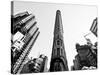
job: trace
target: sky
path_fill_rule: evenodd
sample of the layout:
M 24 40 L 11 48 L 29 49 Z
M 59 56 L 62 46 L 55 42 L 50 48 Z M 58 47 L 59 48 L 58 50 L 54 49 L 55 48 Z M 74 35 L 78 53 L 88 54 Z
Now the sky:
M 96 42 L 97 40 L 97 39 L 89 30 L 92 24 L 93 20 L 94 19 L 98 16 L 97 13 L 97 6 L 87 5 L 83 5 L 63 4 L 47 3 L 43 3 L 29 2 L 19 1 L 15 1 L 14 4 L 14 9 L 13 11 L 14 15 L 21 12 L 28 11 L 30 13 L 34 14 L 36 18 L 37 24 L 37 25 L 39 28 L 40 34 L 37 39 L 33 47 L 32 48 L 30 53 L 28 57 L 31 58 L 31 57 L 36 58 L 41 54 L 43 54 L 47 56 L 48 58 L 48 66 L 47 64 L 48 69 L 49 69 L 51 57 L 53 41 L 54 26 L 55 22 L 56 11 L 59 10 L 61 11 L 62 21 L 64 34 L 63 32 L 64 42 L 64 43 L 68 65 L 69 69 L 73 64 L 73 60 L 76 54 L 75 44 L 78 43 L 82 44 L 86 44 L 86 39 L 85 41 L 84 35 L 91 33 L 91 34 L 86 37 L 90 39 L 91 39 L 92 43 Z

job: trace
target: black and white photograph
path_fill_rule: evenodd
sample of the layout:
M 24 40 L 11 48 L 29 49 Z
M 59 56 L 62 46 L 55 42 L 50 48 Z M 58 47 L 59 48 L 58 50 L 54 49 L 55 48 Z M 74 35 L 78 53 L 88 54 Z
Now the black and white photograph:
M 62 72 L 67 71 L 65 72 L 74 71 L 93 70 L 97 70 L 98 68 L 98 7 L 95 5 L 83 5 L 77 4 L 57 3 L 53 3 L 26 1 L 11 1 L 11 34 L 11 40 L 10 38 L 11 44 L 11 70 L 11 74 L 26 74 L 41 73 L 58 72 Z

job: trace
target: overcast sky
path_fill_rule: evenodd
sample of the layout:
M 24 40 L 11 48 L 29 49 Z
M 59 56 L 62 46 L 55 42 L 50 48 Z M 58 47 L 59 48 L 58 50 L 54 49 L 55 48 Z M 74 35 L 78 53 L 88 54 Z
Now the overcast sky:
M 53 38 L 54 26 L 55 22 L 56 10 L 60 10 L 61 12 L 63 27 L 64 35 L 63 33 L 64 38 L 64 42 L 66 54 L 66 56 L 67 58 L 69 69 L 72 64 L 73 66 L 73 60 L 75 55 L 77 54 L 75 49 L 75 45 L 76 43 L 85 44 L 86 42 L 85 38 L 84 40 L 84 35 L 88 34 L 89 33 L 91 32 L 89 30 L 93 21 L 97 16 L 97 7 L 95 6 L 80 5 L 66 4 L 60 4 L 44 3 L 28 2 L 19 1 L 15 1 L 14 4 L 14 14 L 20 13 L 21 12 L 28 11 L 30 13 L 34 14 L 36 17 L 37 22 L 37 26 L 39 27 L 40 34 L 37 39 L 29 55 L 29 59 L 31 57 L 35 58 L 39 56 L 39 54 L 46 54 L 44 55 L 48 56 L 48 69 L 49 67 L 51 56 L 53 42 Z M 95 36 L 92 34 L 91 34 L 87 37 L 90 38 L 93 43 L 97 40 Z

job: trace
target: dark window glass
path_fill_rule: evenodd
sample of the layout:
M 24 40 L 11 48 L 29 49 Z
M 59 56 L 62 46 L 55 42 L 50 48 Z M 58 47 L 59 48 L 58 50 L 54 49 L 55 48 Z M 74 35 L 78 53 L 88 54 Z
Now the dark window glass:
M 60 40 L 57 40 L 57 45 L 60 45 Z
M 60 48 L 57 48 L 57 55 L 60 55 Z

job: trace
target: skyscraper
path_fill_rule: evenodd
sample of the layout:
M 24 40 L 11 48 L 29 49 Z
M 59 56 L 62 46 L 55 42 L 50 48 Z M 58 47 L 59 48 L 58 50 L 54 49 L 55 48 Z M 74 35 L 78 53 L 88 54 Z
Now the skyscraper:
M 17 37 L 16 40 L 13 40 L 12 38 L 11 53 L 11 73 L 15 74 L 20 73 L 24 65 L 24 63 L 26 60 L 31 50 L 31 49 L 33 46 L 40 32 L 38 27 L 36 26 L 36 22 L 37 23 L 35 19 L 35 15 L 31 14 L 26 14 L 29 12 L 23 12 L 25 13 L 20 13 L 16 15 L 13 15 L 12 19 L 13 23 L 12 21 L 12 28 L 13 26 L 12 31 L 12 37 L 16 36 Z M 18 35 L 17 33 L 20 33 L 22 36 L 17 36 Z M 13 21 L 14 20 L 16 21 Z
M 97 38 L 98 26 L 98 19 L 96 19 L 98 18 L 94 19 L 91 27 L 90 30 Z
M 51 72 L 60 71 L 68 71 L 68 67 L 66 55 L 64 46 L 63 35 L 63 27 L 62 23 L 61 14 L 60 10 L 58 10 L 57 9 L 55 22 L 54 33 L 53 43 L 52 52 L 50 66 L 50 70 Z

